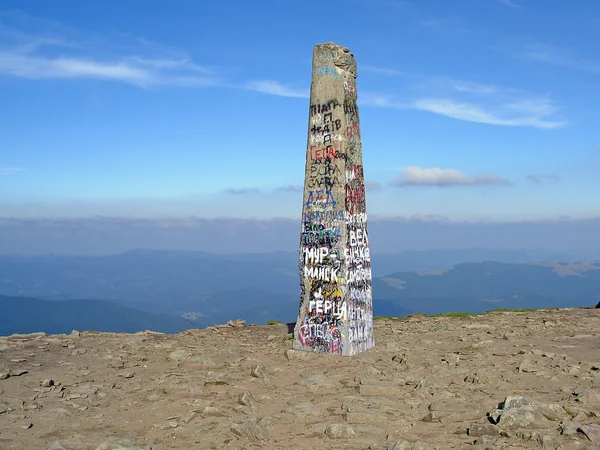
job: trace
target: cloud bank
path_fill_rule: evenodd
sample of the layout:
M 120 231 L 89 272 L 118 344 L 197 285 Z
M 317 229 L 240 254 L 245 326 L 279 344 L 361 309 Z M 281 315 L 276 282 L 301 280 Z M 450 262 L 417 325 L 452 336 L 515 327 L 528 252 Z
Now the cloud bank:
M 113 254 L 137 248 L 148 248 L 160 250 L 180 249 L 228 253 L 286 251 L 297 251 L 300 237 L 300 218 L 259 220 L 222 218 L 218 219 L 204 219 L 196 217 L 161 219 L 139 219 L 112 217 L 97 217 L 76 219 L 30 219 L 8 218 L 0 219 L 0 254 Z M 468 222 L 454 222 L 440 216 L 422 215 L 423 216 L 386 218 L 369 216 L 369 238 L 372 252 L 389 253 L 408 250 L 451 249 L 476 247 L 508 249 L 567 251 L 578 249 L 594 252 L 600 260 L 600 219 L 539 221 L 504 223 Z
M 508 180 L 489 174 L 481 176 L 475 177 L 470 176 L 456 169 L 430 168 L 423 168 L 416 166 L 411 166 L 402 170 L 398 178 L 392 181 L 391 184 L 398 187 L 409 186 L 436 186 L 440 187 L 457 186 L 464 186 L 487 185 L 509 184 Z
M 286 97 L 299 98 L 309 98 L 309 93 L 308 89 L 296 89 L 285 86 L 276 81 L 268 80 L 264 80 L 260 81 L 252 81 L 245 84 L 247 89 L 267 94 Z
M 558 175 L 554 174 L 529 174 L 524 178 L 528 181 L 532 182 L 536 184 L 539 184 L 545 181 L 560 181 L 561 179 Z
M 260 193 L 260 190 L 256 188 L 239 188 L 241 189 L 233 188 L 229 188 L 222 191 L 227 194 L 238 195 L 245 195 L 256 194 Z
M 532 109 L 534 101 L 524 102 L 520 104 L 512 103 L 502 105 L 494 111 L 485 109 L 478 105 L 449 98 L 425 98 L 414 101 L 414 108 L 459 120 L 494 125 L 529 127 L 548 129 L 564 127 L 565 122 L 548 120 L 545 118 L 554 113 L 555 109 L 550 102 L 538 101 L 536 106 Z

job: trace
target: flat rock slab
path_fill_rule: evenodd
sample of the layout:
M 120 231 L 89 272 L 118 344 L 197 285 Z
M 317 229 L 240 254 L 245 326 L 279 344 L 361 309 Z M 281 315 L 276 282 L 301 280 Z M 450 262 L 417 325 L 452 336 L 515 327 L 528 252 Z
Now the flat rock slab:
M 325 431 L 325 435 L 331 439 L 352 439 L 355 437 L 356 433 L 353 427 L 347 424 L 331 424 L 326 427 Z
M 133 440 L 127 439 L 117 438 L 113 438 L 103 443 L 94 450 L 152 450 L 152 447 L 145 445 L 137 445 Z
M 349 412 L 343 415 L 346 422 L 350 424 L 377 424 L 381 425 L 390 422 L 394 417 L 385 413 L 377 412 L 371 412 L 367 413 L 363 412 Z
M 405 394 L 407 390 L 404 386 L 395 385 L 377 384 L 362 384 L 357 387 L 357 391 L 360 395 L 367 396 L 401 396 Z
M 600 425 L 595 425 L 591 424 L 593 425 L 584 425 L 580 427 L 580 430 L 591 442 L 596 443 L 600 443 Z

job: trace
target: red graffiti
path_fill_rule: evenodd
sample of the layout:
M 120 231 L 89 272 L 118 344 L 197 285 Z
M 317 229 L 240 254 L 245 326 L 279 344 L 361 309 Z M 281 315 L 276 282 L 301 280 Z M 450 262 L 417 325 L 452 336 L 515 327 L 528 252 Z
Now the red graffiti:
M 354 214 L 356 208 L 359 207 L 364 206 L 365 202 L 365 188 L 362 184 L 355 188 L 352 188 L 350 185 L 346 184 L 345 189 L 345 199 L 346 211 L 351 214 Z
M 333 146 L 329 145 L 325 147 L 318 150 L 316 146 L 310 146 L 310 155 L 311 159 L 321 160 L 319 159 L 329 158 L 334 159 L 336 152 Z
M 347 127 L 343 134 L 348 140 L 352 140 L 356 138 L 360 138 L 360 130 L 359 125 L 355 123 Z

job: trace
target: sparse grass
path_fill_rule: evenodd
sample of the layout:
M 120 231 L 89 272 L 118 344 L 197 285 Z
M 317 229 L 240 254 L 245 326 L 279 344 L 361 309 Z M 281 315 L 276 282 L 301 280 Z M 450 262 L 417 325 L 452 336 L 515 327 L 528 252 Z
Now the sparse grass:
M 500 308 L 496 308 L 498 309 L 494 309 L 486 311 L 485 314 L 489 313 L 500 312 L 534 312 L 539 310 L 540 309 L 548 309 L 550 308 L 540 308 L 538 309 L 534 308 L 520 308 L 514 309 Z
M 267 322 L 267 325 L 276 325 L 282 323 L 278 320 L 271 320 Z
M 532 312 L 547 310 L 559 310 L 564 308 L 556 307 L 545 307 L 541 308 L 518 308 L 514 309 L 500 308 L 488 310 L 482 313 L 460 312 L 447 312 L 435 314 L 417 313 L 411 313 L 404 316 L 405 319 L 416 317 L 429 317 L 433 318 L 438 317 L 466 317 L 484 315 L 484 314 L 502 312 L 513 312 L 517 313 Z M 377 316 L 372 319 L 375 320 L 397 320 L 403 317 L 383 316 Z M 595 308 L 594 306 L 586 308 Z M 582 307 L 584 310 L 586 307 Z
M 420 316 L 426 317 L 428 316 L 424 313 L 411 313 L 406 315 L 405 318 L 408 318 Z
M 468 317 L 474 315 L 473 313 L 463 312 L 444 312 L 446 313 L 442 313 L 431 315 L 427 316 L 429 317 Z
M 447 312 L 435 314 L 418 313 L 408 314 L 404 318 L 418 317 L 417 316 L 434 318 L 435 317 L 465 317 L 476 316 L 490 313 L 501 312 L 533 312 L 541 310 L 557 310 L 562 309 L 557 307 L 550 308 L 518 308 L 514 309 L 500 308 L 489 310 L 482 313 L 460 312 Z

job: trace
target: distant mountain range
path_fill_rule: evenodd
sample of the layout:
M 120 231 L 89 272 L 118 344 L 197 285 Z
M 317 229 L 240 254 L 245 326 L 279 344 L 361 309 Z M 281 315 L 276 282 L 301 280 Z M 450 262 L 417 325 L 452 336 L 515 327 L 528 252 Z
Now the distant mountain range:
M 118 305 L 111 302 L 96 300 L 81 300 L 49 301 L 26 297 L 15 297 L 0 295 L 0 306 L 2 313 L 0 317 L 0 337 L 16 333 L 27 333 L 41 331 L 51 334 L 69 333 L 73 330 L 85 330 L 109 332 L 120 332 L 133 333 L 144 330 L 159 330 L 169 333 L 177 333 L 190 327 L 190 323 L 182 318 L 167 316 L 162 316 Z
M 452 311 L 461 311 L 477 313 L 499 308 L 513 309 L 526 308 L 585 306 L 595 305 L 600 295 L 600 262 L 560 263 L 519 263 L 483 262 L 458 264 L 446 270 L 423 273 L 409 272 L 398 272 L 373 280 L 374 298 L 387 300 L 396 305 L 411 311 L 417 311 L 429 314 Z
M 111 331 L 139 331 L 145 329 L 170 332 L 192 326 L 205 326 L 233 319 L 242 319 L 259 324 L 272 320 L 295 322 L 299 300 L 299 273 L 297 267 L 298 252 L 255 254 L 221 255 L 202 252 L 135 250 L 118 255 L 97 257 L 43 255 L 39 256 L 0 255 L 0 333 L 14 332 L 80 329 Z M 578 262 L 573 255 L 481 249 L 451 251 L 408 252 L 392 255 L 372 255 L 374 315 L 402 316 L 416 311 L 432 314 L 450 311 L 480 312 L 497 308 L 585 306 L 595 304 L 600 296 L 600 263 Z M 535 263 L 543 259 L 556 262 Z

